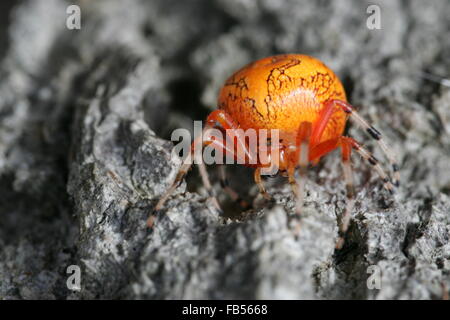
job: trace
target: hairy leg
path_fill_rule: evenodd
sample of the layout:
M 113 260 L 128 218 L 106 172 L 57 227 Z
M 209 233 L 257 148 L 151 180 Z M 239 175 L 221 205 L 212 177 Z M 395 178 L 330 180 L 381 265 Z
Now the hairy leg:
M 225 167 L 222 163 L 220 166 L 219 164 L 219 170 L 220 182 L 221 186 L 224 190 L 230 197 L 231 199 L 245 209 L 249 208 L 251 206 L 246 201 L 242 199 L 236 191 L 229 186 L 228 180 L 226 176 L 226 172 Z
M 393 184 L 398 187 L 399 184 L 400 176 L 399 171 L 399 167 L 394 154 L 392 150 L 390 149 L 382 138 L 382 136 L 380 132 L 368 123 L 358 114 L 350 104 L 344 101 L 340 100 L 332 100 L 334 104 L 342 108 L 346 113 L 350 115 L 350 118 L 354 120 L 356 124 L 363 128 L 372 138 L 376 140 L 378 144 L 390 162 L 393 173 Z
M 245 136 L 239 127 L 229 115 L 224 111 L 219 109 L 210 113 L 206 121 L 209 126 L 213 127 L 217 127 L 217 123 L 224 130 L 228 138 L 227 142 L 230 141 L 233 145 L 233 150 L 237 149 L 235 153 L 235 157 L 240 163 L 244 164 L 257 164 L 257 157 L 256 150 L 253 150 L 248 147 L 246 141 Z M 241 157 L 242 152 L 244 154 L 244 158 Z M 234 143 L 238 143 L 237 144 L 235 149 Z
M 295 178 L 295 166 L 293 165 L 289 165 L 289 167 L 287 171 L 288 177 L 288 181 L 291 187 L 293 194 L 297 197 L 299 193 L 299 189 L 298 186 L 297 181 Z
M 159 200 L 155 207 L 155 211 L 161 210 L 165 203 L 181 182 L 191 167 L 192 165 L 192 158 L 195 158 L 199 166 L 199 169 L 202 181 L 214 205 L 220 212 L 222 211 L 215 195 L 211 184 L 208 175 L 203 159 L 199 159 L 202 155 L 202 151 L 195 152 L 195 150 L 203 150 L 203 145 L 210 145 L 217 150 L 226 154 L 230 155 L 235 159 L 240 156 L 235 152 L 234 145 L 231 149 L 224 140 L 209 136 L 208 131 L 214 127 L 221 127 L 224 129 L 237 129 L 238 127 L 226 113 L 222 110 L 215 110 L 208 116 L 205 127 L 200 136 L 195 138 L 191 146 L 191 156 L 186 158 L 179 170 L 177 174 L 174 182 Z M 243 149 L 245 156 L 249 159 L 240 159 L 243 160 L 248 160 L 253 156 L 248 149 L 245 142 L 245 137 L 238 135 L 237 139 L 239 147 Z M 153 219 L 151 216 L 146 223 L 150 226 L 153 222 Z M 218 122 L 219 126 L 216 125 Z
M 351 153 L 353 146 L 351 142 L 344 137 L 340 139 L 341 145 L 340 143 L 342 154 L 342 164 L 346 189 L 346 197 L 347 195 L 346 207 L 341 219 L 339 227 L 339 237 L 336 246 L 337 249 L 341 249 L 344 243 L 345 236 L 349 226 L 350 222 L 351 215 L 354 205 L 355 199 L 354 201 L 355 195 L 353 179 L 353 172 L 351 164 Z
M 264 184 L 262 180 L 261 173 L 261 168 L 259 167 L 257 167 L 254 172 L 254 178 L 255 182 L 258 187 L 259 191 L 264 198 L 268 200 L 272 199 L 271 198 L 269 194 L 267 192 L 265 188 Z
M 299 128 L 296 140 L 296 144 L 295 159 L 297 159 L 299 167 L 299 178 L 297 191 L 296 198 L 297 196 L 296 205 L 296 214 L 299 216 L 303 207 L 305 189 L 306 181 L 307 167 L 309 163 L 309 151 L 311 132 L 311 122 L 302 122 L 299 127 Z
M 187 173 L 191 167 L 193 162 L 193 158 L 197 158 L 202 156 L 202 152 L 195 152 L 195 150 L 202 150 L 203 148 L 204 141 L 211 142 L 207 140 L 203 140 L 203 138 L 211 128 L 210 126 L 206 126 L 199 137 L 196 137 L 191 145 L 190 156 L 186 157 L 183 163 L 178 172 L 174 181 L 167 191 L 163 194 L 156 205 L 154 210 L 157 211 L 161 210 L 165 203 L 172 194 L 180 184 Z M 207 190 L 210 197 L 213 198 L 213 202 L 216 208 L 221 211 L 220 207 L 216 198 L 213 191 L 206 169 L 205 165 L 202 159 L 196 159 L 196 162 L 199 163 L 199 169 L 202 180 L 204 185 Z M 220 141 L 215 140 L 211 143 L 217 143 L 221 148 Z M 152 224 L 150 217 L 146 224 Z
M 340 141 L 347 141 L 358 154 L 372 166 L 377 172 L 384 183 L 384 186 L 392 195 L 394 191 L 394 187 L 390 181 L 388 175 L 387 175 L 377 159 L 373 155 L 372 153 L 367 150 L 355 140 L 349 137 L 342 137 Z

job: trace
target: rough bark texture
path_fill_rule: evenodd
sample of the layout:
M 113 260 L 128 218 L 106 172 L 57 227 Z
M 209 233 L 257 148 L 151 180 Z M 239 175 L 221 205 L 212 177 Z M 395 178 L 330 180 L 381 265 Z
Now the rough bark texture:
M 368 30 L 366 8 L 375 1 L 220 0 L 78 1 L 82 11 L 82 30 L 65 29 L 67 2 L 60 0 L 31 0 L 2 5 L 0 85 L 0 299 L 42 298 L 46 299 L 111 298 L 170 299 L 174 298 L 363 299 L 441 299 L 450 286 L 450 88 L 420 77 L 421 72 L 450 76 L 450 5 L 448 0 L 380 1 L 382 30 Z M 308 173 L 306 205 L 299 237 L 294 236 L 287 221 L 295 206 L 288 185 L 281 179 L 267 181 L 276 203 L 266 203 L 257 197 L 254 210 L 242 214 L 221 195 L 228 218 L 217 215 L 207 198 L 194 170 L 156 218 L 153 230 L 144 225 L 158 198 L 173 180 L 181 161 L 171 153 L 170 130 L 179 127 L 191 128 L 193 120 L 202 120 L 215 105 L 216 93 L 226 77 L 235 69 L 256 58 L 284 52 L 299 52 L 319 57 L 342 78 L 351 102 L 384 134 L 401 161 L 402 184 L 394 198 L 388 195 L 373 170 L 354 155 L 357 201 L 346 245 L 340 252 L 334 249 L 337 233 L 337 217 L 343 212 L 345 198 L 339 153 L 332 153 Z M 248 200 L 258 195 L 251 179 L 251 170 L 234 166 L 228 170 L 231 184 Z M 66 267 L 73 264 L 82 268 L 82 291 L 72 292 L 66 288 Z M 378 266 L 381 271 L 381 289 L 368 289 L 369 266 Z M 379 153 L 374 143 L 355 126 L 350 124 L 348 133 Z

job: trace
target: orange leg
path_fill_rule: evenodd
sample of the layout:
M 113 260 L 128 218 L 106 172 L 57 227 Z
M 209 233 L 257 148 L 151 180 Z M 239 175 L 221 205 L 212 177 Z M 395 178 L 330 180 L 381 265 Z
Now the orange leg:
M 338 139 L 334 139 L 325 141 L 314 146 L 310 152 L 309 156 L 309 160 L 315 164 L 319 161 L 321 157 L 337 148 L 339 145 L 339 137 Z
M 234 129 L 238 128 L 238 125 L 236 125 L 233 119 L 224 111 L 220 109 L 216 109 L 218 110 L 215 110 L 209 114 L 206 120 L 207 124 L 213 127 L 217 126 L 216 125 L 216 122 L 219 123 L 222 128 L 226 130 L 229 129 Z
M 290 163 L 289 155 L 286 151 L 284 146 L 280 144 L 277 150 L 274 148 L 270 148 L 267 161 L 269 163 L 268 168 L 273 167 L 279 169 L 281 164 L 282 167 L 288 167 Z M 255 167 L 254 176 L 254 180 L 262 196 L 267 200 L 271 200 L 271 196 L 267 192 L 261 177 L 262 173 L 262 169 L 268 169 L 260 163 Z M 259 146 L 259 153 L 258 157 L 261 157 L 262 150 L 267 148 Z M 272 156 L 272 152 L 278 153 L 277 157 Z M 295 180 L 294 178 L 294 183 L 296 183 Z M 295 170 L 295 167 L 292 168 Z M 262 162 L 260 158 L 261 163 Z M 266 160 L 263 161 L 266 162 Z
M 334 102 L 333 100 L 328 100 L 330 101 L 325 102 L 324 106 L 320 113 L 317 121 L 314 126 L 313 130 L 311 134 L 311 140 L 310 142 L 311 148 L 309 160 L 316 164 L 320 159 L 324 155 L 330 152 L 339 146 L 339 138 L 320 142 L 323 134 L 331 118 L 334 113 L 341 110 Z
M 296 139 L 295 156 L 293 159 L 291 157 L 291 167 L 299 165 L 299 174 L 300 178 L 294 191 L 296 194 L 296 212 L 297 216 L 299 216 L 303 207 L 304 196 L 305 190 L 306 181 L 307 167 L 309 163 L 309 150 L 310 144 L 311 130 L 312 126 L 310 122 L 302 122 L 299 127 Z M 292 170 L 290 170 L 290 181 L 292 178 Z
M 254 172 L 254 178 L 255 182 L 258 187 L 259 191 L 263 197 L 267 200 L 270 200 L 271 198 L 269 194 L 268 194 L 266 190 L 263 182 L 261 176 L 261 168 L 259 167 L 257 167 Z
M 340 109 L 331 101 L 327 101 L 324 105 L 324 106 L 320 113 L 317 121 L 311 134 L 311 146 L 315 146 L 319 143 L 323 133 L 325 130 L 328 123 L 334 112 L 335 112 Z
M 290 163 L 287 171 L 288 177 L 288 181 L 291 186 L 292 191 L 296 197 L 298 197 L 299 191 L 299 189 L 297 181 L 295 178 L 295 170 L 296 168 L 294 164 L 292 163 Z
M 213 127 L 217 121 L 224 129 L 237 129 L 238 127 L 224 111 L 220 110 L 216 110 L 209 115 L 207 119 L 207 123 L 201 135 L 194 140 L 191 146 L 191 157 L 187 157 L 180 168 L 174 182 L 159 200 L 155 207 L 155 211 L 161 210 L 165 203 L 181 182 L 191 167 L 192 165 L 192 157 L 201 157 L 203 152 L 195 152 L 195 150 L 203 150 L 203 146 L 210 145 L 216 150 L 223 154 L 232 156 L 235 160 L 240 155 L 234 151 L 234 145 L 232 150 L 224 140 L 208 134 L 209 129 L 213 128 Z M 202 159 L 196 159 L 196 163 L 198 163 L 201 177 L 204 185 L 216 208 L 221 212 L 219 204 L 216 198 L 207 173 L 206 167 Z M 244 149 L 245 154 L 250 154 L 245 144 L 245 137 L 238 136 L 238 142 Z M 147 223 L 150 226 L 153 222 L 153 218 L 151 216 Z
M 207 124 L 215 128 L 217 123 L 223 128 L 228 138 L 230 139 L 234 149 L 235 137 L 237 141 L 236 147 L 237 151 L 235 153 L 240 161 L 237 163 L 248 164 L 257 164 L 257 157 L 256 150 L 250 150 L 246 143 L 245 136 L 243 131 L 225 111 L 219 109 L 210 113 L 206 120 Z M 241 159 L 240 155 L 243 153 L 245 155 L 245 159 Z

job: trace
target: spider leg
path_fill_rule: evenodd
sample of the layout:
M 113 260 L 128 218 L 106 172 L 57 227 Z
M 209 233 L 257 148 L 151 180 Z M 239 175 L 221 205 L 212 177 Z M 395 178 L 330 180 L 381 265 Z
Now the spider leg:
M 227 144 L 231 139 L 231 143 L 233 146 L 233 152 L 234 156 L 238 161 L 238 163 L 247 164 L 257 164 L 258 155 L 246 145 L 245 136 L 243 132 L 230 116 L 224 111 L 219 109 L 214 111 L 208 116 L 207 121 L 208 125 L 214 125 L 217 123 L 224 129 L 227 136 Z M 261 178 L 261 168 L 257 167 L 254 173 L 254 179 L 260 192 L 265 199 L 270 199 L 270 195 L 267 193 Z M 235 192 L 228 189 L 228 192 L 233 199 L 241 200 Z M 234 149 L 235 136 L 237 143 L 237 151 L 234 153 L 235 147 Z M 227 186 L 226 180 L 222 180 L 222 185 Z M 242 153 L 238 151 L 243 151 L 244 160 L 242 158 Z M 245 207 L 249 206 L 245 202 Z
M 216 126 L 216 122 L 224 129 L 237 129 L 238 127 L 226 113 L 222 110 L 215 110 L 208 116 L 205 127 L 201 135 L 194 140 L 191 146 L 191 157 L 187 157 L 184 161 L 178 172 L 174 182 L 159 200 L 155 207 L 154 211 L 159 211 L 171 195 L 179 185 L 191 167 L 192 165 L 192 157 L 199 167 L 199 171 L 204 185 L 214 205 L 220 213 L 222 212 L 209 179 L 205 164 L 202 160 L 202 152 L 196 151 L 194 150 L 202 150 L 204 145 L 210 145 L 219 152 L 224 152 L 241 161 L 245 161 L 246 159 L 239 158 L 241 153 L 237 152 L 236 154 L 233 143 L 231 148 L 229 148 L 226 142 L 216 137 L 213 138 L 207 134 L 209 130 Z M 244 155 L 251 160 L 252 155 L 245 144 L 245 138 L 238 134 L 237 136 L 238 146 L 244 151 Z M 149 217 L 147 224 L 150 226 L 153 222 L 153 218 Z
M 342 154 L 342 164 L 345 182 L 346 188 L 346 197 L 347 195 L 346 207 L 339 226 L 339 237 L 336 246 L 337 249 L 341 249 L 344 243 L 345 235 L 348 229 L 350 223 L 351 213 L 353 209 L 355 200 L 355 195 L 353 179 L 353 172 L 351 164 L 351 153 L 353 146 L 349 139 L 343 137 L 340 139 L 341 145 L 340 143 Z
M 291 187 L 292 191 L 296 197 L 298 197 L 299 191 L 299 190 L 297 182 L 295 178 L 295 167 L 294 165 L 290 165 L 287 171 L 288 173 L 288 181 Z
M 183 163 L 178 172 L 174 181 L 167 191 L 161 196 L 158 202 L 155 207 L 154 211 L 158 211 L 161 210 L 165 203 L 171 195 L 181 183 L 184 177 L 192 166 L 192 163 Z
M 224 130 L 234 149 L 238 151 L 234 153 L 235 159 L 237 159 L 240 164 L 257 164 L 257 156 L 256 152 L 247 146 L 246 141 L 246 137 L 244 132 L 224 110 L 218 109 L 209 114 L 206 121 L 209 126 L 215 127 L 217 122 Z M 236 148 L 234 148 L 235 138 L 237 143 Z
M 210 113 L 206 121 L 208 125 L 213 126 L 219 125 L 224 130 L 227 137 L 226 142 L 226 154 L 233 156 L 236 161 L 241 164 L 256 163 L 257 159 L 257 154 L 256 154 L 250 150 L 246 143 L 246 138 L 244 132 L 224 110 L 219 109 Z M 234 201 L 238 202 L 243 208 L 248 208 L 249 204 L 240 198 L 238 194 L 234 190 L 230 188 L 227 180 L 224 166 L 222 164 L 219 169 L 221 185 Z M 255 176 L 255 181 L 260 181 L 258 185 L 261 191 L 262 184 L 260 176 L 258 180 Z M 235 146 L 235 142 L 237 142 L 236 149 Z M 231 147 L 227 147 L 230 143 Z M 225 144 L 221 143 L 225 146 Z M 262 187 L 263 191 L 264 187 Z
M 309 154 L 309 161 L 316 163 L 320 160 L 321 157 L 337 148 L 339 145 L 339 140 L 341 139 L 337 138 L 339 139 L 333 139 L 322 142 L 318 144 L 313 147 L 312 148 Z
M 400 175 L 399 172 L 399 166 L 396 160 L 396 158 L 392 150 L 390 149 L 382 138 L 382 136 L 380 132 L 368 123 L 358 114 L 350 104 L 344 101 L 340 100 L 332 100 L 334 104 L 339 106 L 361 127 L 374 139 L 375 139 L 382 150 L 388 159 L 390 163 L 393 173 L 393 183 L 395 186 L 399 186 Z
M 225 140 L 216 136 L 210 136 L 206 130 L 205 130 L 203 134 L 204 138 L 203 146 L 207 145 L 212 147 L 218 152 L 222 155 L 224 154 L 229 155 L 235 159 L 239 158 L 240 153 L 235 151 L 233 143 L 229 146 L 230 140 Z M 249 204 L 245 201 L 229 186 L 228 181 L 226 177 L 225 167 L 223 164 L 219 164 L 219 172 L 220 182 L 222 187 L 230 196 L 235 202 L 239 204 L 244 208 L 248 208 Z M 213 189 L 210 183 L 204 162 L 197 158 L 197 163 L 199 164 L 199 168 L 203 183 L 208 192 L 210 197 L 213 201 L 214 204 L 221 213 L 222 211 L 216 197 Z M 211 121 L 208 121 L 207 127 L 211 128 Z M 248 148 L 243 151 L 247 152 Z
M 176 176 L 175 180 L 165 193 L 161 196 L 154 209 L 155 212 L 161 210 L 165 203 L 180 184 L 192 166 L 193 162 L 192 157 L 196 158 L 195 162 L 198 163 L 201 177 L 204 185 L 217 210 L 222 211 L 212 188 L 204 162 L 198 158 L 202 156 L 202 152 L 195 152 L 195 150 L 202 150 L 204 145 L 209 144 L 213 144 L 213 147 L 221 151 L 230 152 L 220 140 L 216 139 L 213 140 L 209 137 L 205 137 L 211 127 L 207 125 L 203 130 L 201 135 L 199 137 L 195 138 L 191 145 L 190 156 L 186 157 Z M 153 218 L 151 215 L 147 221 L 147 225 L 151 226 L 153 223 Z
M 226 170 L 225 166 L 223 164 L 219 165 L 219 172 L 220 182 L 221 186 L 228 195 L 229 195 L 231 199 L 245 209 L 249 208 L 251 206 L 246 201 L 242 199 L 236 191 L 229 186 L 229 184 L 228 180 L 226 176 Z
M 200 137 L 198 137 L 192 142 L 190 152 L 190 156 L 186 157 L 176 176 L 175 180 L 165 193 L 161 196 L 154 209 L 155 212 L 161 210 L 165 203 L 172 194 L 181 183 L 183 179 L 186 175 L 192 166 L 192 156 L 194 153 L 195 144 L 197 146 L 199 138 L 201 142 L 201 139 L 202 134 Z M 150 217 L 147 222 L 149 223 Z
M 340 110 L 333 102 L 333 100 L 328 100 L 324 105 L 319 115 L 317 122 L 314 127 L 311 134 L 311 146 L 315 146 L 319 143 L 322 136 L 334 112 Z
M 258 187 L 259 191 L 263 197 L 267 200 L 270 200 L 271 198 L 269 194 L 267 193 L 266 189 L 262 180 L 261 173 L 261 168 L 259 167 L 257 167 L 254 172 L 254 178 L 255 182 Z
M 277 171 L 271 176 L 274 176 L 279 173 L 278 170 L 281 166 L 286 167 L 288 163 L 288 160 L 286 156 L 286 152 L 283 145 L 279 145 L 272 149 L 272 145 L 268 151 L 264 146 L 259 146 L 258 160 L 259 160 L 258 164 L 255 168 L 254 175 L 254 180 L 258 188 L 261 195 L 267 200 L 271 200 L 271 197 L 267 191 L 262 180 L 263 169 L 272 168 L 277 168 Z M 265 152 L 262 151 L 269 152 L 267 160 L 269 161 L 266 165 L 264 160 L 263 162 L 264 156 L 261 155 Z M 276 152 L 277 156 L 272 156 L 272 152 Z M 295 165 L 294 168 L 295 171 Z
M 311 131 L 311 127 L 312 127 L 310 122 L 302 122 L 299 128 L 296 140 L 296 149 L 295 153 L 298 165 L 299 165 L 299 178 L 297 191 L 296 198 L 296 213 L 299 217 L 303 206 L 305 189 L 306 181 L 307 167 L 309 163 L 309 151 Z
M 154 210 L 157 211 L 161 210 L 165 203 L 168 199 L 173 193 L 180 184 L 185 176 L 188 172 L 192 165 L 192 156 L 196 159 L 197 164 L 198 162 L 200 174 L 204 185 L 216 208 L 221 211 L 220 207 L 216 198 L 209 179 L 205 164 L 201 159 L 197 159 L 202 156 L 202 152 L 195 152 L 195 150 L 202 150 L 203 144 L 211 143 L 211 139 L 203 139 L 208 131 L 212 127 L 206 126 L 203 130 L 201 135 L 195 139 L 191 145 L 190 153 L 190 157 L 187 156 L 179 170 L 173 183 L 169 188 L 160 198 L 156 205 Z M 219 141 L 214 140 L 213 143 L 219 144 L 219 147 L 223 147 Z M 151 224 L 150 218 L 148 219 L 147 224 Z
M 222 210 L 219 204 L 213 188 L 210 182 L 205 163 L 199 157 L 201 158 L 201 153 L 195 153 L 194 151 L 194 155 L 197 159 L 196 163 L 198 163 L 199 170 L 202 181 L 204 186 L 207 191 L 209 198 L 211 198 L 214 205 L 219 212 L 222 213 Z M 198 143 L 198 147 L 202 148 L 202 142 Z M 205 135 L 207 127 L 205 128 L 204 133 Z
M 373 155 L 373 154 L 363 147 L 357 141 L 352 138 L 348 137 L 341 137 L 341 142 L 344 141 L 344 143 L 349 143 L 355 151 L 373 167 L 377 172 L 383 181 L 384 182 L 384 186 L 392 195 L 394 192 L 394 187 L 389 178 L 377 159 Z

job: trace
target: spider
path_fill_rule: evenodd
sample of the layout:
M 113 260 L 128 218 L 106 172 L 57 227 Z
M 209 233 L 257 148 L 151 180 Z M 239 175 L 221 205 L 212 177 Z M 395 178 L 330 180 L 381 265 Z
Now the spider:
M 218 100 L 218 109 L 209 114 L 202 135 L 193 141 L 191 151 L 193 155 L 195 148 L 202 148 L 208 145 L 221 152 L 237 157 L 236 148 L 227 148 L 226 141 L 207 134 L 213 128 L 225 131 L 226 136 L 232 132 L 238 143 L 244 150 L 248 161 L 250 146 L 242 132 L 236 129 L 254 129 L 258 132 L 262 129 L 278 129 L 279 136 L 276 165 L 281 173 L 286 176 L 296 197 L 296 215 L 300 216 L 303 206 L 307 169 L 309 164 L 317 164 L 320 158 L 337 148 L 341 150 L 343 173 L 346 186 L 346 207 L 339 226 L 337 249 L 343 246 L 345 233 L 348 229 L 355 196 L 351 163 L 351 153 L 353 149 L 377 171 L 384 183 L 384 187 L 391 193 L 399 183 L 399 167 L 392 152 L 382 138 L 381 133 L 362 118 L 347 101 L 342 83 L 334 73 L 318 59 L 306 55 L 296 54 L 286 54 L 263 58 L 247 65 L 233 74 L 225 83 L 220 92 Z M 374 156 L 353 138 L 343 135 L 347 119 L 352 120 L 369 134 L 379 145 L 389 161 L 393 172 L 393 179 L 390 178 Z M 173 184 L 160 199 L 155 208 L 156 211 L 160 210 L 168 198 L 180 183 L 192 165 L 191 161 L 183 163 Z M 246 166 L 254 168 L 254 180 L 264 198 L 270 198 L 264 186 L 261 176 L 261 171 L 267 164 L 257 157 L 256 163 L 250 164 L 246 162 Z M 199 161 L 199 169 L 204 185 L 217 208 L 221 209 L 212 189 L 204 163 Z M 220 178 L 222 187 L 234 200 L 242 202 L 236 192 L 229 187 L 225 174 L 224 167 L 220 166 L 221 170 Z M 299 178 L 295 178 L 295 172 L 298 168 Z M 276 157 L 268 157 L 273 162 Z

